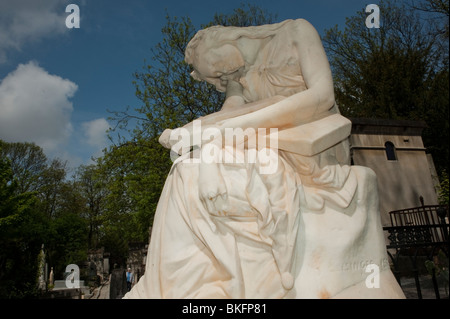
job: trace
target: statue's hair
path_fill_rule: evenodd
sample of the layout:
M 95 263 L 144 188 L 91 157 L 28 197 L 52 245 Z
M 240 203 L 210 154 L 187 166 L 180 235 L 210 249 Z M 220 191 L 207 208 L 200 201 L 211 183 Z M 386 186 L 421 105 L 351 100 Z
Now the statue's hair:
M 252 39 L 262 39 L 274 35 L 277 30 L 292 20 L 287 20 L 280 23 L 262 25 L 260 26 L 237 27 L 231 26 L 223 26 L 219 25 L 206 28 L 197 32 L 187 45 L 185 52 L 185 60 L 187 64 L 192 64 L 194 60 L 195 51 L 200 43 L 204 44 L 208 47 L 218 46 L 230 43 L 242 37 L 246 37 Z

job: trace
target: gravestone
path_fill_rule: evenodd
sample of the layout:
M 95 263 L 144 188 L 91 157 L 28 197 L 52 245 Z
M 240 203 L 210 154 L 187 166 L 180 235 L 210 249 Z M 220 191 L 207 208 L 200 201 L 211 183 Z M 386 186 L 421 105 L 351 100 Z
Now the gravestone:
M 111 276 L 110 287 L 110 299 L 121 299 L 125 294 L 127 292 L 126 277 L 125 269 L 121 268 L 116 269 L 112 270 Z

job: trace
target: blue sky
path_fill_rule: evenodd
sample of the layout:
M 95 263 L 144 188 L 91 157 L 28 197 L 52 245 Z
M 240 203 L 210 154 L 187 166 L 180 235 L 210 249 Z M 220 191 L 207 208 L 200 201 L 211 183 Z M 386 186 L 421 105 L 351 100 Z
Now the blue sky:
M 173 17 L 189 16 L 196 27 L 209 22 L 215 13 L 231 13 L 233 9 L 239 7 L 243 1 L 187 0 L 166 0 L 162 1 L 142 0 L 0 0 L 0 138 L 9 142 L 34 142 L 42 147 L 49 158 L 58 158 L 68 161 L 69 167 L 76 167 L 82 164 L 89 164 L 91 156 L 101 156 L 101 150 L 109 144 L 106 131 L 112 123 L 108 122 L 109 110 L 121 111 L 128 107 L 138 107 L 139 101 L 134 94 L 132 73 L 142 68 L 145 59 L 150 60 L 150 50 L 162 39 L 160 30 L 165 24 L 166 12 Z M 327 29 L 337 25 L 344 28 L 345 19 L 364 9 L 368 3 L 378 4 L 376 0 L 307 0 L 282 0 L 258 1 L 249 1 L 278 16 L 278 22 L 287 19 L 304 18 L 311 22 L 321 35 Z M 80 10 L 80 28 L 68 29 L 65 24 L 66 17 L 70 14 L 65 12 L 67 4 L 77 4 Z

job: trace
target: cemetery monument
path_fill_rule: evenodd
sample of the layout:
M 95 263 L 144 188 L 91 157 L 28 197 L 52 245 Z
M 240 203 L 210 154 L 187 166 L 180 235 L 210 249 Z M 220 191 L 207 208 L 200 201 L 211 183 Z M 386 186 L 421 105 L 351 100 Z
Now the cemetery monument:
M 213 26 L 199 31 L 188 44 L 185 59 L 193 68 L 192 76 L 198 81 L 206 81 L 227 95 L 221 111 L 203 117 L 178 129 L 164 131 L 159 142 L 172 151 L 174 161 L 158 203 L 147 258 L 145 274 L 124 298 L 405 298 L 389 266 L 379 212 L 376 176 L 368 167 L 350 166 L 349 142 L 351 122 L 341 115 L 335 101 L 331 70 L 318 33 L 310 23 L 301 18 L 274 24 L 246 27 Z

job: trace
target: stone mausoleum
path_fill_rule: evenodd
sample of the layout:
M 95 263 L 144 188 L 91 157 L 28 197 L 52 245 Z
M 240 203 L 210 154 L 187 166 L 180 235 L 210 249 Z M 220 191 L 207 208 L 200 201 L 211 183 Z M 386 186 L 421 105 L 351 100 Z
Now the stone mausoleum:
M 381 219 L 383 226 L 390 226 L 389 212 L 391 211 L 424 205 L 437 205 L 438 201 L 436 189 L 438 182 L 436 171 L 430 154 L 427 154 L 422 139 L 422 131 L 426 126 L 425 122 L 419 121 L 374 119 L 353 118 L 350 140 L 352 157 L 352 164 L 365 166 L 374 170 L 377 176 Z

